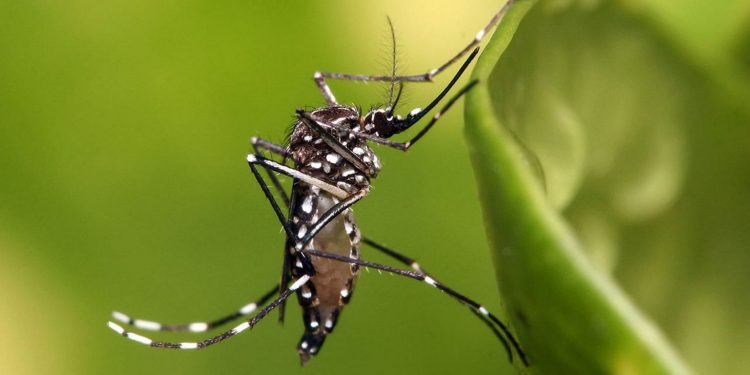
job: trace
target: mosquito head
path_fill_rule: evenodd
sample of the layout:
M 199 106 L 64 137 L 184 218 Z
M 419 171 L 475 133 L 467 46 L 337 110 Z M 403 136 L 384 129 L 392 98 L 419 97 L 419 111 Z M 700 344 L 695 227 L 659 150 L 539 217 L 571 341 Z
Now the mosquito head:
M 383 138 L 388 138 L 405 130 L 421 118 L 421 109 L 418 108 L 409 113 L 405 118 L 399 115 L 394 115 L 391 107 L 384 108 L 380 108 L 372 110 L 360 118 L 360 123 L 361 127 L 366 133 Z

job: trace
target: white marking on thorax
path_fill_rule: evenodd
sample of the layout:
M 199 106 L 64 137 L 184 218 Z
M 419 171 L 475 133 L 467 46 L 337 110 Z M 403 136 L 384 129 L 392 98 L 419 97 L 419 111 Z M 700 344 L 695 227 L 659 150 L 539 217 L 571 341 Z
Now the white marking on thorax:
M 312 196 L 308 195 L 304 200 L 302 205 L 301 207 L 304 212 L 309 214 L 310 213 L 312 212 L 313 207 Z
M 333 164 L 336 164 L 341 160 L 341 156 L 335 153 L 330 153 L 326 155 L 326 160 Z

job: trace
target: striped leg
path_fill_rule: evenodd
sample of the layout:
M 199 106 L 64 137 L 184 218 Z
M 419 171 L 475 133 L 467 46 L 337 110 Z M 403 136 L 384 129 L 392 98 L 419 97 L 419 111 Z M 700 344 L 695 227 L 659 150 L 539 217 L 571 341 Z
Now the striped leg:
M 263 156 L 262 150 L 267 150 L 284 158 L 281 164 L 286 164 L 286 162 L 291 156 L 285 147 L 257 137 L 251 137 L 251 143 L 256 154 Z M 272 184 L 283 200 L 285 205 L 289 207 L 289 198 L 286 194 L 279 180 L 271 170 L 266 169 L 267 177 L 271 180 Z
M 258 307 L 266 304 L 278 291 L 278 287 L 274 285 L 274 288 L 270 290 L 255 302 L 249 303 L 232 313 L 208 322 L 195 322 L 183 324 L 166 324 L 148 320 L 140 319 L 134 319 L 123 313 L 116 311 L 112 313 L 112 318 L 122 323 L 144 330 L 155 331 L 186 332 L 205 332 L 250 314 L 257 310 Z
M 449 289 L 443 291 L 445 291 L 457 300 L 466 306 L 489 327 L 498 338 L 511 356 L 510 347 L 506 338 L 509 337 L 524 363 L 526 363 L 526 359 L 518 344 L 510 333 L 507 327 L 497 318 L 483 307 L 467 298 Z M 325 214 L 318 221 L 311 229 L 297 244 L 299 250 L 331 220 L 343 211 L 351 206 L 363 197 L 367 193 L 363 192 L 362 193 L 353 195 L 333 207 Z M 421 281 L 430 280 L 435 281 L 436 285 L 440 285 L 440 290 L 443 284 L 440 284 L 427 274 L 415 260 L 377 243 L 369 238 L 362 238 L 365 243 L 410 267 L 425 278 Z M 280 184 L 274 184 L 277 188 L 280 195 L 284 198 L 284 202 L 288 202 L 288 197 Z M 448 107 L 455 101 L 454 97 L 446 107 Z M 440 115 L 436 115 L 434 122 Z M 412 277 L 408 274 L 403 276 Z M 352 258 L 345 258 L 344 261 Z M 462 91 L 468 90 L 468 87 L 463 90 Z M 397 270 L 388 268 L 387 270 Z
M 334 79 L 356 81 L 380 81 L 419 82 L 431 82 L 433 78 L 459 60 L 473 49 L 496 24 L 497 24 L 513 3 L 513 0 L 508 0 L 501 8 L 491 19 L 485 27 L 479 31 L 466 47 L 465 47 L 458 53 L 440 66 L 422 74 L 402 76 L 392 75 L 385 76 L 320 72 L 315 72 L 314 79 L 319 89 L 329 105 L 336 105 L 336 100 L 325 79 Z
M 196 342 L 170 342 L 156 341 L 138 334 L 126 331 L 123 327 L 113 322 L 108 322 L 108 326 L 117 333 L 136 342 L 153 347 L 160 348 L 183 349 L 199 349 L 219 343 L 224 340 L 236 335 L 254 326 L 278 306 L 288 298 L 298 289 L 310 280 L 310 275 L 304 275 L 298 279 L 287 289 L 283 292 L 273 301 L 257 313 L 255 316 L 232 329 L 210 338 Z
M 248 157 L 248 163 L 253 174 L 258 184 L 272 207 L 288 238 L 295 238 L 288 222 L 262 176 L 257 169 L 255 164 L 252 160 L 258 160 L 259 155 L 250 154 Z M 291 262 L 291 254 L 286 251 L 286 245 L 284 249 L 281 274 L 278 292 L 282 293 L 283 289 L 287 286 L 291 276 L 289 271 Z M 312 264 L 306 256 L 300 256 L 299 259 L 301 265 L 306 274 L 314 275 L 314 269 Z M 284 198 L 284 202 L 289 206 L 289 199 L 283 191 L 283 188 L 276 177 L 270 171 L 274 169 L 266 168 L 266 170 L 276 186 L 277 190 L 281 191 Z M 285 316 L 286 302 L 285 300 L 280 303 L 279 310 L 279 322 L 283 323 Z M 256 146 L 256 139 L 253 139 L 254 146 Z M 267 159 L 260 159 L 262 160 L 271 161 Z
M 414 259 L 376 242 L 368 238 L 363 238 L 363 242 L 373 248 L 383 253 L 405 265 L 410 267 L 416 272 L 437 281 L 430 273 L 423 269 L 419 263 Z M 475 308 L 460 301 L 465 306 L 489 327 L 508 351 L 509 349 L 508 343 L 503 332 L 501 332 L 502 326 L 497 325 L 487 316 L 481 313 Z
M 247 157 L 248 164 L 252 167 L 256 165 L 260 165 L 266 168 L 299 180 L 307 184 L 315 186 L 327 192 L 340 199 L 345 199 L 350 196 L 346 191 L 314 177 L 310 176 L 295 169 L 255 154 L 249 154 Z
M 449 287 L 422 273 L 406 270 L 396 268 L 371 262 L 338 255 L 316 250 L 302 250 L 310 255 L 358 265 L 369 268 L 376 269 L 399 275 L 423 282 L 447 294 L 451 297 L 470 308 L 479 315 L 487 317 L 490 321 L 499 327 L 507 340 L 501 339 L 512 362 L 512 353 L 508 341 L 520 358 L 524 365 L 528 366 L 528 361 L 520 345 L 512 334 L 507 326 L 483 306 Z

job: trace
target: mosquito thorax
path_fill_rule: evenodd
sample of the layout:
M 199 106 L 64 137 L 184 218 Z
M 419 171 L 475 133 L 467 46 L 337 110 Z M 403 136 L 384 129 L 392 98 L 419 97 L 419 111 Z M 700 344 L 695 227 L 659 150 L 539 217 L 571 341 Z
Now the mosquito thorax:
M 359 170 L 342 155 L 329 146 L 322 138 L 302 122 L 298 120 L 289 139 L 288 148 L 294 160 L 299 168 L 344 190 L 352 192 L 369 186 L 370 178 L 375 177 L 381 168 L 381 164 L 377 156 L 369 146 L 365 140 L 354 134 L 361 132 L 368 132 L 363 123 L 357 108 L 346 106 L 332 106 L 316 109 L 310 113 L 313 117 L 322 122 L 342 129 L 330 128 L 325 130 L 370 168 L 370 172 Z

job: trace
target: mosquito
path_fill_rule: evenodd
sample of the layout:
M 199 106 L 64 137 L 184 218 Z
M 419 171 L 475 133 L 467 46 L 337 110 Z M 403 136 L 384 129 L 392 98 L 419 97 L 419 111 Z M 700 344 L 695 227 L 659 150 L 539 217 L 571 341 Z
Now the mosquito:
M 513 3 L 509 0 L 461 51 L 440 66 L 424 74 L 403 76 L 394 74 L 384 76 L 315 72 L 313 78 L 327 105 L 311 111 L 296 110 L 297 120 L 285 145 L 279 145 L 260 138 L 252 138 L 253 152 L 246 157 L 251 171 L 285 231 L 286 239 L 281 281 L 257 300 L 247 304 L 232 313 L 214 320 L 181 324 L 164 324 L 148 320 L 134 319 L 120 312 L 113 312 L 113 319 L 142 330 L 204 332 L 244 317 L 250 318 L 233 328 L 215 336 L 197 342 L 171 342 L 157 341 L 124 329 L 121 325 L 110 321 L 107 325 L 117 333 L 136 342 L 156 348 L 199 349 L 219 343 L 254 326 L 277 307 L 283 320 L 285 303 L 292 294 L 296 295 L 302 310 L 305 332 L 296 347 L 303 365 L 318 353 L 328 335 L 333 332 L 342 311 L 353 295 L 356 280 L 362 267 L 380 270 L 420 281 L 443 292 L 468 308 L 491 329 L 503 345 L 511 362 L 514 350 L 524 365 L 528 365 L 527 358 L 508 326 L 482 305 L 440 282 L 419 265 L 414 259 L 361 235 L 352 211 L 352 206 L 369 194 L 372 181 L 381 169 L 381 162 L 368 144 L 376 143 L 406 152 L 428 132 L 451 106 L 478 82 L 472 81 L 456 92 L 415 136 L 406 142 L 391 141 L 390 137 L 411 129 L 444 99 L 477 55 L 479 42 L 500 20 Z M 325 79 L 391 82 L 388 106 L 375 108 L 363 114 L 357 107 L 339 104 Z M 415 108 L 403 117 L 394 113 L 405 82 L 427 82 L 466 56 L 464 62 L 444 89 L 423 108 Z M 412 269 L 401 269 L 360 259 L 360 247 L 364 243 Z M 275 173 L 292 177 L 293 183 L 289 197 Z M 286 216 L 271 187 L 288 208 Z M 281 162 L 265 157 L 268 152 L 283 158 Z M 270 182 L 258 171 L 263 168 Z M 394 98 L 396 82 L 399 90 Z

